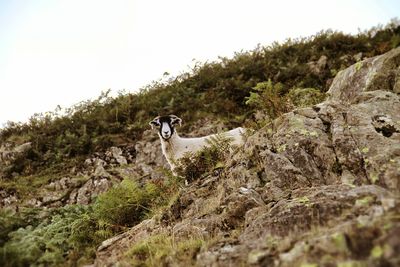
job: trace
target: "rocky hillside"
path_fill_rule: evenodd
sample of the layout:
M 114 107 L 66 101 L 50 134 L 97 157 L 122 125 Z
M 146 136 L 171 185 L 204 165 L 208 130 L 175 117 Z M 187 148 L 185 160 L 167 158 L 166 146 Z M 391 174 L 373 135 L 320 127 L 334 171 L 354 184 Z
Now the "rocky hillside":
M 400 266 L 400 219 L 399 215 L 400 141 L 400 27 L 397 22 L 353 36 L 334 32 L 322 32 L 312 37 L 258 48 L 253 51 L 239 53 L 233 58 L 196 66 L 191 73 L 185 73 L 164 83 L 156 82 L 138 93 L 109 97 L 107 91 L 97 99 L 80 103 L 61 114 L 57 111 L 33 116 L 28 123 L 9 123 L 0 133 L 0 266 L 180 266 Z M 186 168 L 180 170 L 181 177 L 173 177 L 162 154 L 158 135 L 149 129 L 148 123 L 156 114 L 178 114 L 184 121 L 179 131 L 182 136 L 200 136 L 219 132 L 239 125 L 249 129 L 244 147 L 231 152 L 221 140 L 190 159 L 185 159 Z
M 190 264 L 204 266 L 400 266 L 400 185 L 400 47 L 380 56 L 367 59 L 351 66 L 337 75 L 329 90 L 327 100 L 310 108 L 297 109 L 282 116 L 248 136 L 244 149 L 229 155 L 223 167 L 207 174 L 180 190 L 177 196 L 163 212 L 140 223 L 128 231 L 103 242 L 96 252 L 95 266 L 144 264 L 154 266 L 184 266 Z

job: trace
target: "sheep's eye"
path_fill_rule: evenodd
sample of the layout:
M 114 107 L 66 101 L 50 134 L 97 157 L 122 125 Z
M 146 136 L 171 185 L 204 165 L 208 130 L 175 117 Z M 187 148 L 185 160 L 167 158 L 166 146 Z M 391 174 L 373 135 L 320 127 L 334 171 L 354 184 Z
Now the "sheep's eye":
M 154 120 L 155 121 L 151 121 L 149 124 L 153 127 L 159 127 L 161 125 L 158 121 Z
M 174 125 L 180 124 L 181 120 L 178 118 L 176 119 L 172 119 L 171 124 Z

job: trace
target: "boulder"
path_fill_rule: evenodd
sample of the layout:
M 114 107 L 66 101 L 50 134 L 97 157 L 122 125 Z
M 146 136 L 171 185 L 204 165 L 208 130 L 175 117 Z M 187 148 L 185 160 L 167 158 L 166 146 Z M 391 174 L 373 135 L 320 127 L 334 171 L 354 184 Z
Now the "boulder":
M 308 63 L 307 64 L 311 72 L 315 74 L 315 75 L 319 75 L 326 67 L 327 65 L 328 57 L 324 55 L 323 55 L 317 60 L 319 61 L 312 61 Z
M 106 155 L 113 159 L 120 165 L 124 165 L 128 164 L 128 162 L 126 158 L 122 155 L 123 153 L 122 149 L 118 147 L 111 147 L 106 153 Z

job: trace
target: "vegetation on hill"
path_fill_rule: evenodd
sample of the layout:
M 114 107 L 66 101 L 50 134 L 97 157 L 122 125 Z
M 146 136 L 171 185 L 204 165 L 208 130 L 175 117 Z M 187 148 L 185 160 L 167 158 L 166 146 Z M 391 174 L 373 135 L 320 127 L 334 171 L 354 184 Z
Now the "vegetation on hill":
M 42 266 L 67 264 L 73 266 L 79 263 L 79 265 L 91 260 L 95 255 L 95 250 L 102 241 L 126 230 L 143 220 L 155 214 L 169 203 L 179 189 L 181 182 L 177 177 L 171 177 L 164 182 L 149 182 L 142 186 L 127 178 L 118 185 L 98 197 L 92 205 L 68 205 L 64 207 L 54 209 L 24 208 L 19 212 L 15 212 L 5 209 L 0 209 L 0 247 L 1 251 L 0 266 Z
M 137 142 L 148 127 L 148 121 L 156 115 L 174 113 L 184 118 L 186 130 L 198 119 L 206 117 L 221 121 L 227 126 L 246 125 L 257 127 L 296 107 L 310 106 L 323 100 L 334 76 L 340 71 L 364 58 L 381 54 L 400 45 L 400 26 L 393 22 L 385 27 L 378 27 L 354 36 L 332 31 L 321 32 L 312 37 L 278 43 L 265 47 L 260 46 L 251 51 L 237 53 L 232 59 L 222 58 L 216 62 L 197 64 L 190 73 L 185 73 L 166 82 L 154 82 L 136 94 L 121 93 L 116 97 L 110 97 L 109 92 L 105 92 L 95 100 L 80 103 L 63 112 L 59 110 L 33 116 L 28 123 L 9 123 L 0 133 L 0 146 L 10 142 L 11 146 L 32 142 L 30 149 L 19 155 L 0 172 L 0 190 L 23 184 L 25 191 L 33 191 L 29 187 L 40 187 L 74 167 L 79 167 L 89 155 L 115 145 Z M 98 197 L 89 205 L 72 205 L 53 209 L 20 207 L 16 212 L 0 208 L 0 266 L 55 265 L 81 265 L 89 262 L 94 258 L 96 248 L 102 241 L 135 225 L 150 216 L 161 213 L 166 216 L 165 210 L 176 204 L 182 184 L 179 178 L 171 176 L 162 181 L 140 183 L 133 177 L 127 177 L 118 185 Z M 131 248 L 128 256 L 134 264 L 152 265 L 148 261 L 149 255 L 162 262 L 167 254 L 177 255 L 190 264 L 193 255 L 203 244 L 203 240 L 192 239 L 178 244 L 160 234 Z M 204 173 L 218 172 L 223 166 L 225 153 L 220 144 L 201 152 L 195 160 L 187 163 L 188 168 L 181 170 L 183 176 L 196 181 Z
M 365 57 L 371 57 L 384 53 L 400 44 L 400 26 L 394 21 L 385 27 L 377 27 L 354 36 L 338 32 L 324 31 L 310 37 L 287 41 L 281 44 L 277 43 L 267 46 L 259 46 L 251 51 L 236 53 L 233 58 L 221 58 L 215 62 L 200 63 L 195 65 L 191 72 L 182 74 L 165 82 L 154 82 L 137 93 L 121 93 L 116 97 L 110 97 L 106 91 L 93 101 L 84 101 L 68 109 L 63 114 L 60 110 L 32 116 L 27 123 L 9 122 L 0 133 L 0 144 L 7 142 L 18 144 L 32 142 L 32 148 L 22 159 L 18 159 L 5 170 L 3 175 L 10 178 L 12 174 L 28 174 L 43 170 L 59 171 L 82 163 L 82 158 L 94 152 L 108 147 L 138 140 L 148 126 L 147 122 L 158 114 L 179 114 L 185 121 L 185 127 L 189 127 L 197 118 L 208 117 L 221 120 L 228 126 L 234 126 L 254 120 L 253 114 L 263 106 L 267 106 L 264 98 L 271 98 L 268 115 L 276 116 L 300 102 L 292 97 L 301 97 L 303 88 L 310 88 L 322 93 L 327 91 L 334 76 L 340 71 Z M 268 86 L 261 87 L 256 85 L 268 81 L 280 89 L 267 91 Z M 264 96 L 261 104 L 254 101 L 257 94 Z M 249 95 L 251 105 L 246 105 Z

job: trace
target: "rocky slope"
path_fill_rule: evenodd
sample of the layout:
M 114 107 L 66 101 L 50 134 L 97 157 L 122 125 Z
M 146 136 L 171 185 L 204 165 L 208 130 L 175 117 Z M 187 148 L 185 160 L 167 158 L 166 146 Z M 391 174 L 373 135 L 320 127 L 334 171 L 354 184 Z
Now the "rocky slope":
M 37 186 L 38 188 L 34 190 L 31 187 L 27 195 L 22 196 L 21 191 L 10 185 L 11 189 L 2 189 L 0 186 L 0 208 L 6 208 L 16 210 L 20 207 L 33 207 L 56 208 L 62 207 L 68 204 L 90 204 L 95 197 L 111 188 L 115 184 L 117 184 L 122 181 L 124 177 L 134 177 L 142 181 L 162 179 L 165 177 L 165 171 L 168 167 L 167 162 L 161 152 L 159 138 L 151 130 L 147 130 L 144 134 L 142 139 L 134 144 L 129 144 L 118 147 L 111 147 L 103 152 L 97 152 L 85 160 L 82 168 L 72 168 L 69 173 L 60 178 L 56 177 L 50 177 Z M 2 176 L 2 172 L 11 166 L 13 159 L 20 157 L 25 157 L 31 147 L 31 143 L 26 143 L 19 145 L 11 143 L 5 143 L 0 148 L 0 180 Z M 206 135 L 219 132 L 223 129 L 223 124 L 217 124 L 211 125 L 210 122 L 200 121 L 190 129 L 191 136 L 195 136 Z M 37 177 L 32 177 L 32 179 L 37 179 Z
M 242 150 L 231 154 L 224 167 L 192 183 L 181 190 L 173 203 L 159 215 L 144 221 L 127 232 L 106 241 L 98 248 L 95 266 L 119 265 L 130 266 L 134 257 L 131 248 L 153 236 L 162 236 L 173 240 L 173 246 L 181 241 L 193 239 L 202 240 L 201 245 L 190 256 L 191 263 L 200 266 L 296 266 L 318 264 L 325 266 L 400 266 L 400 184 L 400 47 L 383 55 L 362 61 L 339 73 L 330 87 L 328 100 L 311 108 L 297 109 L 280 117 L 271 124 L 251 134 Z M 154 175 L 152 170 L 166 163 L 155 153 L 152 163 L 136 160 L 143 174 Z M 159 149 L 155 134 L 137 147 L 136 152 Z M 172 254 L 161 259 L 163 264 L 176 266 L 188 264 Z

